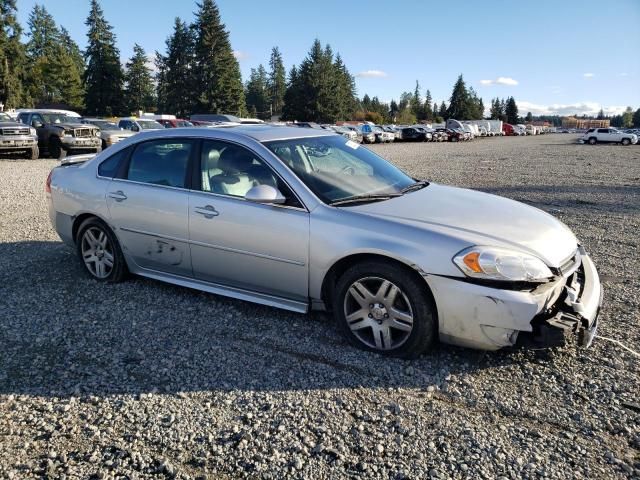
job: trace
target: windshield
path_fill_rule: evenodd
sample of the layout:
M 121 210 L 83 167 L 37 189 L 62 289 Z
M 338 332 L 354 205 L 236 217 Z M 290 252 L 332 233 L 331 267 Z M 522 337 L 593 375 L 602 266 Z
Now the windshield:
M 51 124 L 74 123 L 79 123 L 79 119 L 75 118 L 69 117 L 63 114 L 51 113 L 43 113 L 41 114 L 44 119 L 46 123 Z
M 120 130 L 120 129 L 116 123 L 108 121 L 102 120 L 86 120 L 86 122 L 85 123 L 97 126 L 98 127 L 102 130 Z
M 399 195 L 406 187 L 415 183 L 413 179 L 393 165 L 366 148 L 341 136 L 329 136 L 272 141 L 264 144 L 282 161 L 325 203 L 330 203 L 348 198 L 372 195 Z
M 148 130 L 161 129 L 165 128 L 163 125 L 156 121 L 144 120 L 138 120 L 137 122 L 141 129 L 144 130 Z

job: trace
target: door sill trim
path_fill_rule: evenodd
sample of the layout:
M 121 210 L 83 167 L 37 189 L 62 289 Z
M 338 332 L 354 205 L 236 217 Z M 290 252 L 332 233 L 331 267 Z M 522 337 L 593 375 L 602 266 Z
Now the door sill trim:
M 308 313 L 309 307 L 308 302 L 297 301 L 271 295 L 208 282 L 192 278 L 184 277 L 177 275 L 144 268 L 136 266 L 131 273 L 156 280 L 165 282 L 214 294 L 233 298 L 300 313 Z

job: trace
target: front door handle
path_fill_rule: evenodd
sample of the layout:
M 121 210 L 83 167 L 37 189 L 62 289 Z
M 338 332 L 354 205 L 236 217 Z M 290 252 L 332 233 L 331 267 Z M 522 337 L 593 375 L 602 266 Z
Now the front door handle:
M 215 217 L 219 215 L 219 212 L 211 205 L 207 205 L 203 207 L 195 207 L 195 212 L 204 216 L 205 218 L 210 219 Z
M 118 202 L 122 202 L 122 201 L 127 199 L 128 198 L 124 193 L 123 191 L 119 190 L 115 192 L 110 192 L 108 195 L 109 197 L 114 199 Z

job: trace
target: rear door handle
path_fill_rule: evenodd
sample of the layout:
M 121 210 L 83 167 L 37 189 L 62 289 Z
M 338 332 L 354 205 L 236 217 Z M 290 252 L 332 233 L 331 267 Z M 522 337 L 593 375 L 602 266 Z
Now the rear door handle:
M 194 211 L 199 214 L 203 215 L 205 218 L 210 219 L 215 217 L 219 215 L 219 212 L 211 205 L 207 205 L 203 207 L 195 207 Z
M 109 197 L 114 199 L 118 202 L 120 202 L 127 199 L 128 198 L 124 193 L 123 191 L 119 190 L 115 192 L 110 192 L 108 195 Z

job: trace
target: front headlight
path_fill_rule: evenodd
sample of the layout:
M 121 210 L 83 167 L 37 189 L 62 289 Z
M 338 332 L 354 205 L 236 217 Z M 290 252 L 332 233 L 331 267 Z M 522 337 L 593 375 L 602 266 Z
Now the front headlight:
M 73 130 L 64 130 L 64 137 L 73 137 Z
M 30 127 L 29 131 L 31 136 L 36 136 L 37 134 L 36 129 L 32 127 Z
M 100 137 L 101 135 L 101 133 L 99 129 L 95 130 L 95 135 L 96 137 Z
M 477 246 L 463 250 L 454 257 L 453 261 L 464 274 L 470 277 L 490 280 L 509 281 L 522 281 L 541 282 L 553 277 L 553 274 L 541 259 L 525 253 L 497 247 L 483 247 Z

